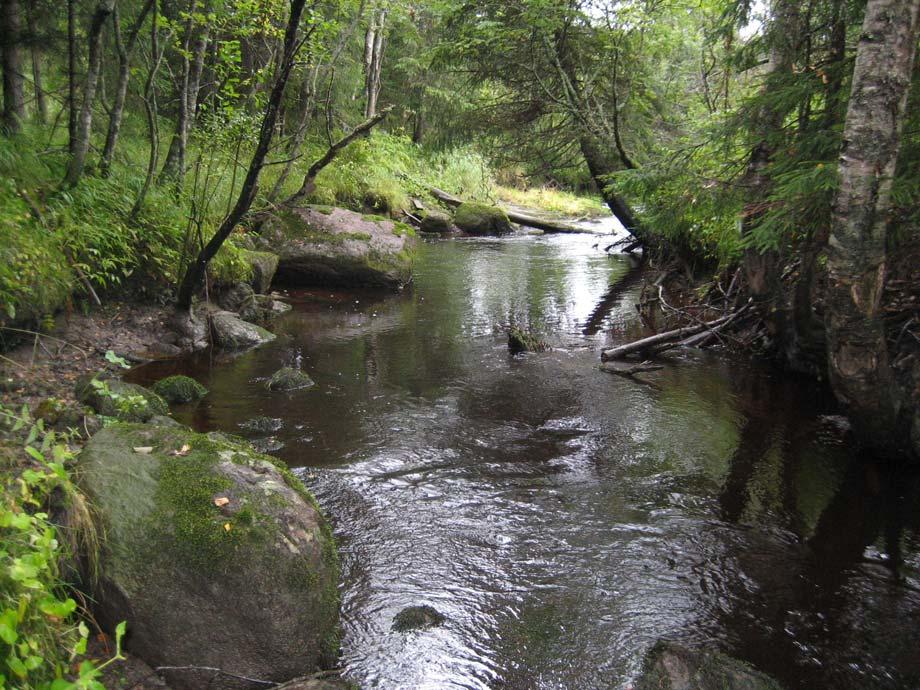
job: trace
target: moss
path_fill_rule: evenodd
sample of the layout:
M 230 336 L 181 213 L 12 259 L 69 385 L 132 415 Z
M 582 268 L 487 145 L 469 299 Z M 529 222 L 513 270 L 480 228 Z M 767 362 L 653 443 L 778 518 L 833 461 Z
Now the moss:
M 392 626 L 394 630 L 401 632 L 424 629 L 440 625 L 446 620 L 445 616 L 429 605 L 422 605 L 407 608 L 401 611 L 396 615 Z
M 395 236 L 399 237 L 403 236 L 414 237 L 416 236 L 416 232 L 414 228 L 406 223 L 400 221 L 396 221 L 392 231 Z
M 288 367 L 284 367 L 273 374 L 266 383 L 266 387 L 272 391 L 277 391 L 286 392 L 311 387 L 315 385 L 314 381 L 304 372 Z
M 153 392 L 157 394 L 170 403 L 188 403 L 199 399 L 207 395 L 208 391 L 205 387 L 190 377 L 179 375 L 175 375 L 157 381 L 152 387 Z
M 383 216 L 375 214 L 365 214 L 361 216 L 363 220 L 376 223 L 383 222 L 389 222 L 389 219 Z
M 464 231 L 474 234 L 504 234 L 512 231 L 509 219 L 503 210 L 497 207 L 471 202 L 462 203 L 456 210 L 454 217 L 454 223 Z
M 328 205 L 314 204 L 309 207 L 309 208 L 322 214 L 327 216 L 332 214 L 336 207 Z
M 98 374 L 91 377 L 86 377 L 79 382 L 75 390 L 77 399 L 92 408 L 101 415 L 125 422 L 144 422 L 157 415 L 168 415 L 169 407 L 165 400 L 154 392 L 139 385 L 124 382 L 116 379 L 105 380 Z
M 527 352 L 543 352 L 549 349 L 548 345 L 532 332 L 524 330 L 518 327 L 513 327 L 509 330 L 508 337 L 508 347 L 511 353 L 516 354 Z

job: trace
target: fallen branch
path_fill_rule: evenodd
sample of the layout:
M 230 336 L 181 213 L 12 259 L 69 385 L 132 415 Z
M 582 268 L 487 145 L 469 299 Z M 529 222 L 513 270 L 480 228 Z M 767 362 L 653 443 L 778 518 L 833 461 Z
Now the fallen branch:
M 539 229 L 549 233 L 586 234 L 598 234 L 593 230 L 568 223 L 529 215 L 512 210 L 503 209 L 510 220 L 515 223 Z M 462 204 L 463 200 L 437 188 L 429 187 L 430 192 L 433 196 L 447 205 L 456 207 Z
M 642 362 L 631 366 L 626 366 L 613 362 L 608 362 L 601 365 L 600 369 L 606 373 L 627 377 L 633 377 L 637 374 L 661 370 L 665 366 L 658 364 L 653 364 L 649 359 Z
M 733 313 L 712 321 L 697 325 L 680 328 L 651 336 L 631 343 L 606 350 L 602 352 L 602 360 L 606 361 L 623 358 L 628 355 L 639 352 L 653 352 L 657 353 L 678 345 L 680 341 L 705 331 L 712 332 L 716 329 L 723 327 L 750 307 L 750 302 Z

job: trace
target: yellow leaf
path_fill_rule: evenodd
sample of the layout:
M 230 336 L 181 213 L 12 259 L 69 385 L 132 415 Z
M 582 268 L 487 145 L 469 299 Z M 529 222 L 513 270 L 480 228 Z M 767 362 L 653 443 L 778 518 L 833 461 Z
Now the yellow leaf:
M 153 452 L 153 447 L 144 446 L 144 447 L 133 447 L 134 452 L 139 454 L 148 455 Z
M 214 499 L 214 503 L 217 507 L 221 507 L 227 505 L 230 501 L 230 499 L 226 497 L 219 497 Z
M 230 531 L 232 527 L 230 523 L 224 523 L 224 529 L 228 532 Z

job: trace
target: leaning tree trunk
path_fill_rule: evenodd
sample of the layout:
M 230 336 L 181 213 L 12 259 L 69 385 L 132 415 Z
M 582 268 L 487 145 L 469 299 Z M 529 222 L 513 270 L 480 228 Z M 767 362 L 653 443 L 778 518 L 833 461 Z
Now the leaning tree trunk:
M 21 129 L 21 123 L 25 116 L 25 105 L 23 76 L 21 60 L 21 9 L 19 0 L 1 0 L 0 5 L 0 40 L 2 42 L 3 102 L 3 127 L 7 132 L 14 133 Z
M 97 6 L 92 18 L 88 39 L 89 44 L 87 73 L 84 85 L 83 99 L 74 140 L 72 144 L 72 155 L 64 181 L 66 186 L 75 186 L 82 176 L 91 141 L 94 99 L 102 65 L 102 36 L 105 23 L 114 10 L 115 0 L 101 0 Z
M 297 52 L 300 44 L 297 39 L 300 21 L 306 0 L 291 0 L 290 14 L 284 37 L 283 53 L 278 66 L 277 75 L 264 114 L 258 141 L 237 201 L 214 235 L 199 253 L 196 259 L 186 270 L 177 297 L 177 309 L 180 314 L 190 315 L 193 296 L 204 278 L 209 261 L 214 257 L 224 242 L 240 221 L 248 212 L 256 196 L 259 177 L 271 144 L 281 107 L 286 86 L 293 68 Z
M 110 114 L 106 140 L 100 164 L 100 172 L 103 176 L 107 176 L 111 168 L 112 161 L 119 137 L 126 99 L 130 74 L 130 59 L 142 26 L 153 5 L 154 0 L 147 0 L 142 8 L 131 28 L 126 42 L 122 42 L 119 13 L 116 6 L 113 16 L 113 23 L 116 47 L 118 54 L 119 70 L 114 102 Z
M 828 248 L 828 276 L 826 318 L 830 382 L 837 397 L 851 413 L 855 429 L 874 445 L 889 446 L 897 439 L 899 404 L 890 363 L 881 305 L 886 273 L 886 240 L 891 202 L 891 186 L 895 171 L 920 24 L 920 0 L 869 0 L 858 46 L 839 166 L 839 185 L 833 208 L 832 228 Z

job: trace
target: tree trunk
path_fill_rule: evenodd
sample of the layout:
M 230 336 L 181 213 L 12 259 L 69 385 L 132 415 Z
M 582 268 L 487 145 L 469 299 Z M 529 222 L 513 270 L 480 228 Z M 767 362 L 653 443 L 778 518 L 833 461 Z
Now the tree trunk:
M 215 234 L 199 253 L 196 259 L 187 269 L 179 289 L 177 300 L 177 309 L 186 314 L 190 313 L 193 296 L 204 278 L 208 264 L 237 225 L 249 210 L 256 196 L 259 177 L 271 144 L 289 77 L 294 64 L 299 43 L 297 38 L 300 21 L 306 0 L 291 0 L 291 10 L 285 33 L 282 56 L 278 66 L 277 75 L 264 114 L 258 142 L 236 203 Z
M 859 41 L 839 167 L 839 185 L 833 208 L 833 219 L 828 248 L 827 326 L 829 375 L 835 394 L 851 413 L 855 429 L 875 446 L 893 445 L 897 440 L 899 410 L 880 305 L 886 276 L 886 243 L 893 182 L 920 24 L 920 0 L 869 0 Z
M 130 74 L 130 59 L 137 39 L 143 24 L 155 0 L 147 0 L 141 10 L 131 28 L 126 42 L 122 42 L 119 13 L 116 6 L 113 15 L 113 25 L 115 37 L 116 48 L 118 52 L 119 70 L 114 102 L 110 115 L 106 140 L 100 164 L 100 172 L 103 176 L 107 176 L 111 168 L 112 159 L 117 146 L 124 110 Z
M 30 45 L 34 93 L 36 104 L 36 120 L 41 124 L 45 124 L 48 119 L 48 111 L 46 95 L 43 86 L 41 59 L 42 53 L 39 42 L 37 27 L 34 14 L 34 8 L 30 4 L 27 10 L 27 17 Z
M 3 128 L 11 134 L 20 131 L 22 121 L 25 117 L 24 83 L 21 60 L 21 9 L 19 0 L 2 0 L 0 19 L 1 25 L 0 40 L 2 44 L 3 98 Z
M 65 185 L 74 187 L 82 176 L 91 141 L 94 100 L 102 65 L 102 36 L 105 23 L 114 10 L 115 0 L 101 0 L 97 6 L 92 18 L 88 38 L 88 63 L 82 104 L 71 158 L 65 178 Z
M 76 17 L 75 6 L 76 0 L 67 0 L 68 63 L 68 141 L 69 151 L 72 157 L 75 151 L 77 136 L 77 123 L 78 119 L 77 102 L 76 28 Z
M 184 181 L 185 162 L 189 127 L 189 110 L 190 90 L 192 74 L 192 60 L 190 56 L 190 47 L 195 30 L 194 19 L 194 14 L 197 8 L 197 0 L 189 0 L 184 39 L 181 54 L 181 81 L 178 87 L 177 99 L 179 104 L 175 131 L 163 167 L 161 178 L 174 181 L 178 189 L 182 188 Z
M 364 67 L 365 73 L 365 119 L 373 118 L 377 111 L 377 104 L 381 83 L 382 62 L 385 37 L 385 24 L 387 13 L 387 9 L 379 9 L 372 13 L 369 27 L 365 37 Z

